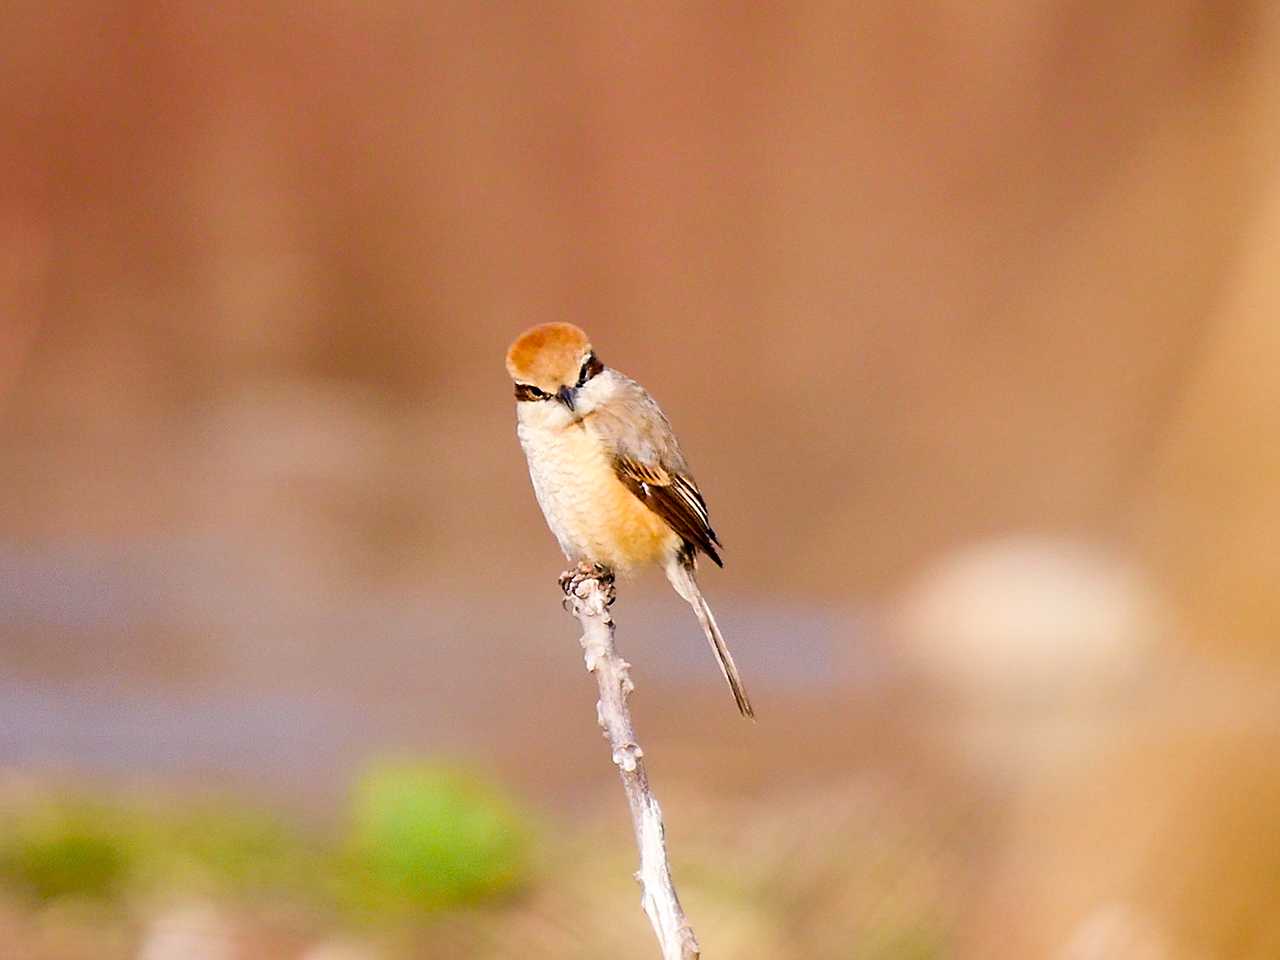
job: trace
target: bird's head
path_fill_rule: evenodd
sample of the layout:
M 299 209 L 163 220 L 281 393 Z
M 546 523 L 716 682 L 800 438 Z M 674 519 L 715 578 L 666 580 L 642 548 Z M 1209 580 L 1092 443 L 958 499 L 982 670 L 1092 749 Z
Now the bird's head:
M 577 407 L 581 390 L 605 368 L 596 357 L 585 332 L 573 324 L 557 322 L 536 326 L 522 333 L 513 343 L 507 352 L 506 367 L 515 384 L 515 395 L 518 401 L 547 401 L 560 404 L 572 414 Z

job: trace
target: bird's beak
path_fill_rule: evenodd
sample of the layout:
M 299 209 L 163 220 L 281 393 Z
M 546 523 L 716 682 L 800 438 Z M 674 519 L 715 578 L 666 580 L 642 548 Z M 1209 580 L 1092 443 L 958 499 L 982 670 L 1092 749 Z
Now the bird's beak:
M 562 403 L 572 412 L 575 407 L 574 393 L 573 389 L 567 386 L 561 386 L 556 393 L 556 398 Z

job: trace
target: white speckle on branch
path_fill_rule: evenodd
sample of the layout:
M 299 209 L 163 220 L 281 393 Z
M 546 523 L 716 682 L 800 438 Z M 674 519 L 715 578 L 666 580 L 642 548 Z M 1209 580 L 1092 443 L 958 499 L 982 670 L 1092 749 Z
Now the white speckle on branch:
M 652 793 L 642 759 L 645 754 L 636 739 L 626 699 L 635 687 L 629 677 L 629 664 L 617 654 L 614 645 L 614 624 L 608 610 L 614 599 L 613 579 L 599 569 L 582 566 L 561 576 L 569 608 L 583 626 L 582 644 L 586 668 L 595 675 L 598 686 L 597 719 L 611 745 L 613 762 L 617 765 L 631 812 L 640 859 L 640 869 L 635 876 L 642 886 L 642 905 L 660 943 L 664 960 L 697 960 L 700 956 L 698 942 L 686 919 L 674 887 L 667 856 L 661 810 Z

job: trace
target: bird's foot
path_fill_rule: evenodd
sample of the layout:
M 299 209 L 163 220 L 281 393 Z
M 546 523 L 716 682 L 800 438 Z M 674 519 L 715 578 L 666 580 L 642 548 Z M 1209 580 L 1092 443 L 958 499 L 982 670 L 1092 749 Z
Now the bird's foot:
M 614 576 L 612 570 L 601 564 L 582 561 L 573 568 L 562 573 L 559 578 L 559 583 L 566 596 L 583 596 L 582 588 L 587 581 L 595 581 L 600 584 L 605 594 L 606 606 L 612 603 L 615 597 Z

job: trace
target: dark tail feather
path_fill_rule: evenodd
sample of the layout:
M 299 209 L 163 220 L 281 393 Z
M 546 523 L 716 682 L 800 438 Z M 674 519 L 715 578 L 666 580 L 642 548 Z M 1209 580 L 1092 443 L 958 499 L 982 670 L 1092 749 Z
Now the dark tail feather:
M 678 560 L 667 569 L 668 577 L 676 591 L 690 604 L 702 627 L 722 674 L 730 687 L 741 715 L 754 720 L 754 711 L 735 663 L 711 610 L 702 595 L 691 570 Z

